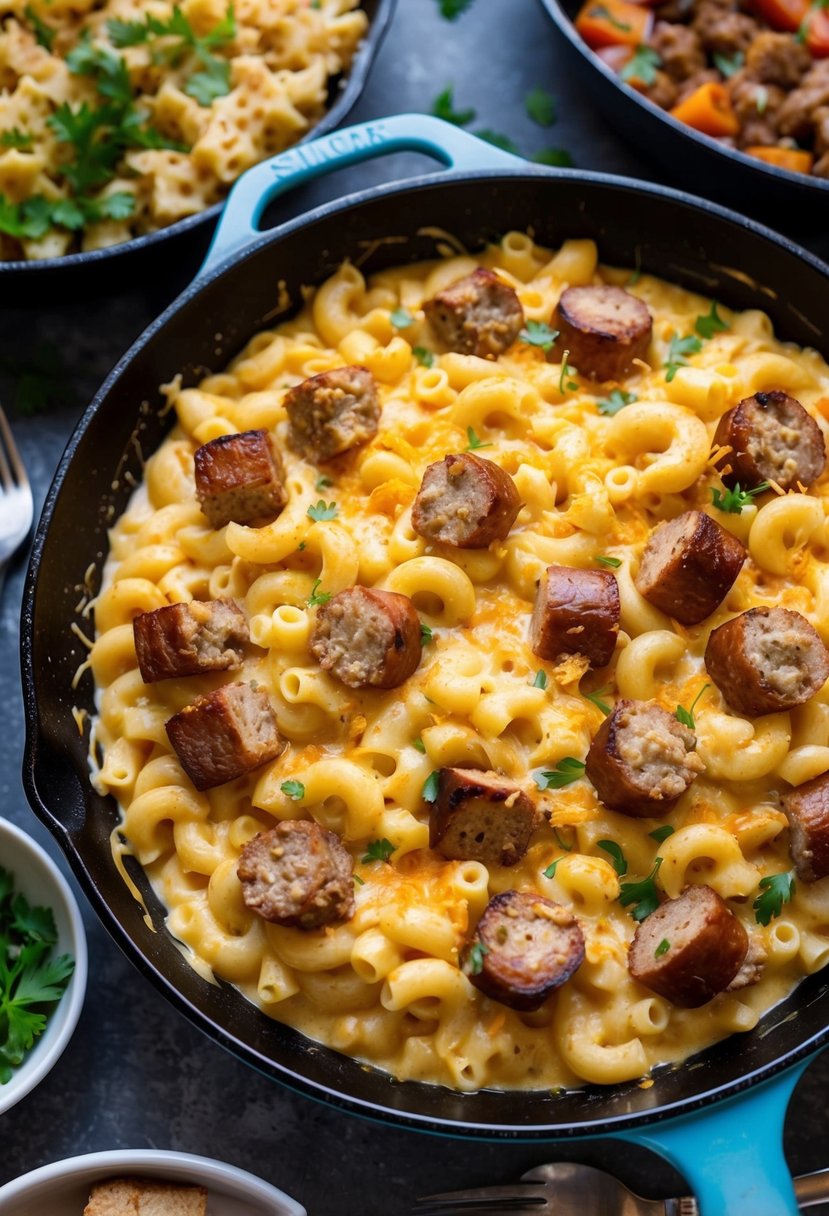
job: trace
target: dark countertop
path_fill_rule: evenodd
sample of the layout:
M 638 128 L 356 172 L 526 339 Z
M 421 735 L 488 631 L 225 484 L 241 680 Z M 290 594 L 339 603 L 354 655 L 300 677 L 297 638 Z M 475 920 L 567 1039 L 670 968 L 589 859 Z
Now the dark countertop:
M 513 1179 L 522 1171 L 546 1160 L 577 1160 L 606 1166 L 647 1194 L 680 1194 L 684 1184 L 662 1161 L 620 1143 L 592 1141 L 546 1146 L 466 1144 L 374 1125 L 297 1096 L 238 1062 L 190 1026 L 123 957 L 82 899 L 89 937 L 91 981 L 79 1029 L 61 1061 L 38 1089 L 0 1119 L 0 1184 L 49 1161 L 105 1148 L 149 1146 L 215 1156 L 257 1173 L 299 1199 L 313 1216 L 402 1216 L 416 1194 Z M 590 108 L 589 83 L 579 79 L 580 65 L 568 60 L 537 0 L 480 0 L 454 25 L 439 19 L 435 0 L 400 0 L 396 18 L 352 121 L 409 110 L 427 110 L 433 97 L 452 82 L 459 108 L 476 107 L 476 125 L 504 132 L 527 154 L 549 146 L 568 148 L 579 167 L 653 176 Z M 29 313 L 0 307 L 0 391 L 33 483 L 38 509 L 73 424 L 115 360 L 186 279 L 191 267 L 171 264 L 169 280 L 127 282 L 119 298 L 45 307 Z M 23 827 L 57 856 L 50 838 L 27 807 L 20 780 L 23 730 L 17 640 L 25 562 L 21 555 L 11 569 L 0 602 L 0 701 L 8 710 L 0 740 L 0 813 Z M 787 1124 L 786 1145 L 792 1169 L 798 1173 L 829 1165 L 825 1094 L 829 1079 L 829 1053 L 811 1067 L 795 1094 Z M 423 161 L 403 157 L 336 174 L 309 193 L 319 199 L 406 174 Z M 549 131 L 534 125 L 524 112 L 523 97 L 540 85 L 559 98 L 559 120 Z M 48 407 L 34 415 L 26 412 L 40 401 Z

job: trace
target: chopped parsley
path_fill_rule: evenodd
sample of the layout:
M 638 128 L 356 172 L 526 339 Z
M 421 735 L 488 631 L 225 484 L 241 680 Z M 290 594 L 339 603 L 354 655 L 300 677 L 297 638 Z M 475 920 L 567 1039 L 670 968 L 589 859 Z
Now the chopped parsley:
M 330 487 L 333 483 L 331 479 L 325 475 L 321 475 L 316 479 L 315 488 L 318 492 Z
M 661 857 L 657 856 L 650 874 L 644 879 L 635 882 L 621 883 L 619 901 L 625 908 L 630 906 L 630 913 L 635 920 L 642 921 L 659 906 L 660 900 L 655 881 L 663 860 Z
M 600 698 L 612 690 L 608 689 L 603 689 L 588 693 L 582 691 L 581 695 L 591 702 L 597 708 L 601 711 L 603 715 L 608 716 L 612 711 L 612 707 L 602 700 Z
M 413 324 L 414 318 L 409 311 L 401 307 L 390 313 L 389 319 L 392 325 L 398 329 L 405 329 Z
M 0 146 L 7 148 L 12 148 L 18 150 L 27 150 L 32 147 L 34 140 L 33 135 L 25 133 L 16 127 L 10 130 L 0 133 Z
M 525 96 L 524 103 L 527 115 L 538 125 L 544 127 L 551 127 L 557 120 L 557 102 L 555 97 L 544 89 L 539 87 L 532 90 Z
M 453 85 L 449 85 L 432 101 L 431 114 L 454 125 L 463 127 L 474 121 L 476 114 L 475 109 L 459 110 L 455 109 L 453 89 Z
M 573 848 L 573 844 L 567 844 L 562 838 L 557 828 L 553 827 L 553 834 L 559 847 L 566 852 L 571 852 Z
M 437 799 L 440 775 L 439 771 L 434 771 L 430 773 L 423 786 L 422 793 L 422 797 L 425 802 L 432 803 Z
M 327 505 L 321 498 L 317 503 L 309 507 L 306 513 L 308 517 L 317 522 L 334 520 L 337 516 L 338 512 L 337 504 L 333 501 Z
M 391 856 L 395 850 L 396 846 L 386 838 L 373 841 L 368 844 L 366 853 L 361 858 L 361 863 L 367 863 L 375 861 L 389 862 Z
M 293 800 L 299 800 L 305 797 L 305 788 L 303 783 L 295 780 L 287 780 L 281 784 L 280 789 L 286 796 Z
M 687 356 L 699 353 L 702 348 L 702 344 L 700 338 L 694 334 L 683 337 L 674 334 L 670 341 L 668 357 L 664 365 L 666 372 L 666 382 L 672 381 L 680 367 L 687 366 Z
M 176 65 L 188 54 L 194 57 L 200 68 L 186 79 L 182 90 L 203 106 L 210 106 L 214 100 L 230 91 L 231 61 L 213 55 L 213 50 L 232 41 L 236 33 L 234 10 L 232 3 L 227 9 L 224 18 L 204 36 L 197 35 L 180 7 L 176 5 L 169 20 L 161 20 L 149 14 L 143 21 L 125 21 L 114 19 L 107 21 L 107 29 L 113 45 L 119 48 L 149 43 L 153 46 L 152 57 L 154 62 Z M 173 39 L 161 48 L 155 40 L 160 38 Z
M 44 22 L 29 3 L 24 9 L 24 15 L 26 19 L 31 25 L 34 32 L 37 43 L 48 51 L 51 51 L 57 31 L 55 29 Z
M 358 874 L 354 873 L 352 876 L 355 883 L 361 886 L 365 885 L 365 880 Z
M 471 947 L 468 953 L 466 961 L 469 974 L 474 975 L 480 974 L 483 968 L 483 963 L 485 956 L 489 953 L 489 949 L 482 941 L 476 941 Z
M 317 592 L 321 584 L 321 579 L 319 578 L 314 582 L 310 596 L 307 601 L 307 605 L 310 607 L 323 605 L 329 602 L 332 597 L 332 593 L 326 592 Z
M 532 687 L 538 688 L 544 690 L 546 690 L 548 686 L 548 678 L 546 674 L 543 670 L 538 670 L 535 674 L 535 676 L 532 682 Z
M 569 756 L 563 758 L 556 766 L 554 770 L 533 774 L 535 783 L 541 790 L 562 788 L 581 778 L 585 770 L 585 763 Z
M 645 85 L 652 85 L 656 80 L 658 70 L 662 64 L 661 56 L 652 48 L 645 45 L 637 46 L 631 59 L 626 63 L 621 72 L 621 78 L 628 82 L 634 80 L 640 81 Z
M 597 409 L 600 414 L 607 416 L 613 416 L 619 412 L 624 407 L 639 400 L 636 394 L 619 389 L 613 389 L 608 395 L 608 397 L 597 401 Z
M 715 333 L 727 331 L 729 326 L 719 315 L 716 301 L 713 301 L 708 314 L 697 317 L 695 323 L 695 331 L 702 338 L 709 340 L 714 337 Z
M 493 446 L 491 442 L 483 442 L 477 435 L 471 425 L 466 428 L 468 443 L 464 451 L 473 451 Z
M 706 683 L 699 691 L 692 703 L 689 710 L 678 704 L 674 715 L 679 722 L 692 730 L 696 729 L 695 724 L 694 711 L 696 706 L 706 691 L 710 688 L 710 684 Z
M 433 632 L 430 626 L 422 622 L 420 626 L 421 634 L 421 645 L 427 645 L 433 641 Z
M 754 497 L 766 491 L 769 487 L 769 482 L 763 482 L 753 489 L 742 491 L 739 482 L 731 489 L 724 492 L 712 487 L 712 503 L 715 508 L 725 513 L 740 514 L 744 507 L 750 504 Z
M 649 836 L 658 843 L 662 843 L 673 834 L 674 834 L 675 830 L 671 825 L 663 825 L 648 833 Z
M 654 954 L 656 958 L 663 956 L 670 948 L 670 942 L 666 939 L 662 939 L 655 949 Z
M 620 846 L 614 841 L 606 839 L 596 841 L 598 846 L 610 855 L 612 865 L 617 875 L 621 877 L 627 874 L 628 868 L 628 863 Z
M 426 348 L 421 346 L 416 346 L 412 348 L 412 353 L 419 365 L 429 368 L 433 368 L 435 361 L 435 354 Z
M 565 858 L 558 858 L 550 864 L 543 872 L 544 877 L 550 879 L 554 878 L 558 864 Z
M 597 555 L 594 559 L 597 564 L 611 568 L 618 568 L 623 564 L 621 559 L 603 555 Z
M 767 876 L 761 879 L 759 885 L 761 892 L 754 901 L 753 906 L 757 923 L 766 926 L 774 919 L 781 915 L 783 904 L 790 901 L 795 892 L 795 872 L 790 871 Z
M 533 320 L 529 320 L 526 325 L 520 332 L 519 337 L 522 342 L 541 349 L 546 353 L 551 349 L 559 335 L 559 331 L 553 329 L 545 323 Z
M 448 21 L 454 21 L 466 11 L 472 3 L 472 0 L 438 0 L 439 11 L 441 16 Z
M 422 754 L 426 754 L 426 748 L 424 743 L 422 739 L 419 738 L 412 741 L 412 746 Z
M 724 54 L 714 53 L 712 57 L 716 67 L 726 79 L 730 79 L 743 65 L 745 61 L 745 54 L 741 51 L 737 51 L 732 57 L 728 57 Z

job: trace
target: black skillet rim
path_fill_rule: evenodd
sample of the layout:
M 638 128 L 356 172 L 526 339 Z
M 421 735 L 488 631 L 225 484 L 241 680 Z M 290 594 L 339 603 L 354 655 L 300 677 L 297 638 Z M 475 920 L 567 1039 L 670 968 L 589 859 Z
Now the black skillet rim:
M 646 1110 L 569 1123 L 512 1124 L 462 1121 L 453 1117 L 409 1112 L 314 1081 L 241 1041 L 191 1003 L 133 942 L 128 931 L 104 899 L 69 836 L 41 800 L 35 777 L 40 734 L 33 657 L 33 605 L 45 540 L 68 466 L 101 404 L 123 372 L 172 316 L 240 260 L 253 259 L 266 244 L 294 236 L 316 221 L 382 197 L 386 200 L 432 186 L 510 180 L 530 184 L 537 179 L 575 181 L 619 189 L 635 197 L 644 192 L 745 228 L 829 279 L 829 265 L 785 236 L 709 200 L 693 199 L 677 189 L 610 174 L 560 169 L 532 169 L 432 173 L 344 196 L 266 232 L 195 280 L 148 327 L 112 369 L 71 435 L 45 500 L 32 546 L 23 595 L 21 621 L 21 667 L 26 731 L 22 774 L 25 791 L 33 810 L 55 838 L 83 890 L 111 937 L 131 962 L 189 1022 L 240 1060 L 298 1093 L 380 1123 L 461 1139 L 530 1142 L 592 1137 L 644 1127 L 659 1121 L 690 1115 L 717 1101 L 736 1097 L 760 1082 L 772 1080 L 829 1043 L 828 1025 L 765 1064 L 698 1094 Z M 463 1093 L 414 1081 L 398 1082 L 368 1064 L 346 1057 L 347 1063 L 381 1076 L 391 1086 L 445 1093 L 448 1098 L 464 1100 Z M 798 986 L 798 992 L 818 979 L 809 975 Z M 336 1052 L 319 1044 L 318 1050 Z M 298 1032 L 282 1027 L 296 1037 Z

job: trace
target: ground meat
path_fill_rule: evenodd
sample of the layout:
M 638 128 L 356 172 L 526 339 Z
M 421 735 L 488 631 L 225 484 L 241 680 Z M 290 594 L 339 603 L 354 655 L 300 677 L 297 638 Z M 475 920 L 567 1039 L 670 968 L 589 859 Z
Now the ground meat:
M 530 838 L 542 818 L 532 801 L 516 784 L 492 772 L 460 768 L 442 768 L 439 775 L 437 799 L 430 806 L 430 846 L 449 859 L 479 861 L 485 865 L 511 866 L 517 863 L 526 852 Z
M 807 701 L 822 687 L 829 675 L 829 653 L 812 625 L 797 612 L 778 607 L 747 610 L 711 632 L 705 652 L 705 665 L 710 676 L 731 708 L 742 714 L 753 716 L 790 709 Z
M 662 109 L 670 109 L 675 105 L 678 98 L 678 89 L 676 83 L 663 71 L 657 69 L 653 82 L 640 90 L 644 96 Z
M 738 483 L 743 489 L 757 487 L 763 482 L 774 481 L 785 491 L 796 490 L 799 486 L 808 487 L 821 475 L 825 464 L 825 443 L 820 427 L 797 400 L 780 390 L 771 390 L 745 399 L 721 417 L 713 441 L 714 448 L 721 446 L 726 450 L 717 462 L 729 470 L 721 474 L 725 484 L 732 488 Z
M 829 876 L 829 773 L 825 773 L 788 792 L 781 800 L 782 808 L 789 821 L 790 833 L 790 853 L 795 865 L 798 877 L 805 882 L 813 882 Z
M 220 599 L 168 605 L 136 617 L 133 622 L 134 639 L 140 672 L 145 683 L 171 678 L 194 676 L 208 671 L 230 670 L 241 665 L 243 657 L 242 649 L 249 636 L 246 618 L 238 606 L 231 600 Z
M 217 529 L 231 522 L 247 525 L 271 520 L 281 512 L 288 500 L 284 482 L 284 471 L 281 458 L 267 430 L 261 429 L 221 436 L 199 447 L 194 456 L 196 496 L 211 527 Z
M 634 582 L 640 594 L 656 607 L 685 625 L 699 624 L 717 608 L 733 584 L 745 560 L 746 552 L 741 542 L 704 512 L 689 511 L 659 526 L 648 539 Z
M 485 548 L 493 542 L 506 538 L 523 504 L 511 476 L 493 462 L 471 453 L 450 454 L 427 468 L 412 509 L 412 525 L 415 531 L 427 539 L 459 548 Z
M 601 284 L 568 288 L 562 294 L 552 316 L 551 325 L 560 332 L 554 347 L 555 356 L 562 359 L 568 351 L 568 360 L 583 375 L 596 381 L 621 380 L 631 372 L 636 359 L 644 359 L 650 344 L 652 329 L 652 317 L 645 303 L 622 288 Z
M 739 138 L 740 147 L 776 144 L 779 138 L 776 123 L 776 116 L 785 97 L 784 89 L 774 85 L 761 83 L 749 76 L 744 70 L 735 74 L 728 83 L 730 99 L 741 126 Z
M 455 281 L 423 304 L 424 311 L 433 329 L 441 340 L 452 350 L 482 358 L 496 358 L 510 347 L 517 338 L 524 323 L 524 314 L 516 292 L 493 272 L 484 268 L 479 268 L 471 274 Z
M 629 953 L 628 966 L 633 978 L 675 1005 L 686 1008 L 698 1008 L 727 988 L 737 975 L 746 958 L 749 943 L 747 932 L 713 888 L 701 885 L 687 887 L 679 897 L 665 902 L 638 925 Z
M 696 738 L 692 731 L 655 703 L 622 699 L 605 720 L 593 740 L 586 759 L 586 775 L 593 784 L 601 801 L 610 809 L 634 816 L 653 816 L 668 811 L 705 766 L 695 752 Z
M 780 108 L 778 119 L 779 128 L 782 134 L 800 140 L 807 140 L 813 131 L 815 114 L 820 108 L 829 106 L 829 58 L 816 63 L 802 80 L 799 86 L 790 93 Z
M 494 896 L 489 902 L 478 924 L 474 935 L 462 952 L 461 965 L 473 985 L 491 998 L 520 1011 L 536 1010 L 552 992 L 566 982 L 583 961 L 585 948 L 583 935 L 577 920 L 569 910 L 553 901 L 535 893 L 510 890 Z
M 357 586 L 337 594 L 319 609 L 310 644 L 311 651 L 323 669 L 351 688 L 391 688 L 399 686 L 414 672 L 420 661 L 422 650 L 421 623 L 412 601 L 402 594 Z
M 279 735 L 275 717 L 265 690 L 245 683 L 230 683 L 209 694 L 199 697 L 166 722 L 167 734 L 184 771 L 198 790 L 208 789 L 235 779 L 277 757 L 286 745 Z
M 813 115 L 815 126 L 815 151 L 817 155 L 822 155 L 829 152 L 829 106 L 817 109 Z
M 289 820 L 257 835 L 243 849 L 237 869 L 245 905 L 268 922 L 308 930 L 350 918 L 354 909 L 354 888 L 351 856 L 335 834 L 308 820 Z
M 620 597 L 616 578 L 611 572 L 549 566 L 540 580 L 530 627 L 530 644 L 534 654 L 545 660 L 555 660 L 560 654 L 582 654 L 588 657 L 592 666 L 601 667 L 609 663 L 615 649 L 620 621 Z
M 806 47 L 791 35 L 762 29 L 756 36 L 747 50 L 744 72 L 737 74 L 767 85 L 774 85 L 788 91 L 798 85 L 813 61 Z
M 285 396 L 284 403 L 290 424 L 289 441 L 292 447 L 306 459 L 315 463 L 325 462 L 371 440 L 377 431 L 381 408 L 374 377 L 364 366 L 345 366 L 312 376 L 290 390 Z
M 695 0 L 667 0 L 655 9 L 655 16 L 657 20 L 669 23 L 686 22 L 693 11 Z
M 664 72 L 676 82 L 681 82 L 705 68 L 706 59 L 698 33 L 686 25 L 659 20 L 655 26 L 648 44 L 659 54 Z
M 697 5 L 692 25 L 706 51 L 712 54 L 719 54 L 730 57 L 739 52 L 745 54 L 759 30 L 757 22 L 751 17 L 738 11 L 726 9 L 711 0 L 703 0 Z

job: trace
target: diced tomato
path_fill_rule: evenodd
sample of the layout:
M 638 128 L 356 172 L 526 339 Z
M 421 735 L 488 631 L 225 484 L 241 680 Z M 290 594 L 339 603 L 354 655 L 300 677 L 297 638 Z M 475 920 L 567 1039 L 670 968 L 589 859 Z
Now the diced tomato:
M 807 174 L 811 172 L 813 161 L 812 153 L 804 150 L 783 148 L 772 146 L 750 146 L 745 149 L 748 154 L 767 163 L 789 171 Z
M 628 0 L 588 0 L 576 17 L 575 26 L 586 43 L 594 50 L 617 45 L 636 46 L 647 42 L 653 23 L 653 14 L 641 4 L 632 3 Z
M 697 130 L 713 137 L 734 136 L 739 132 L 739 121 L 732 107 L 728 92 L 723 84 L 716 82 L 707 82 L 699 87 L 670 111 L 671 115 Z
M 806 44 L 814 58 L 824 58 L 829 57 L 829 10 L 823 8 L 815 11 L 807 20 L 807 29 Z
M 789 32 L 796 32 L 800 27 L 810 7 L 810 0 L 753 0 L 752 6 L 775 30 Z

